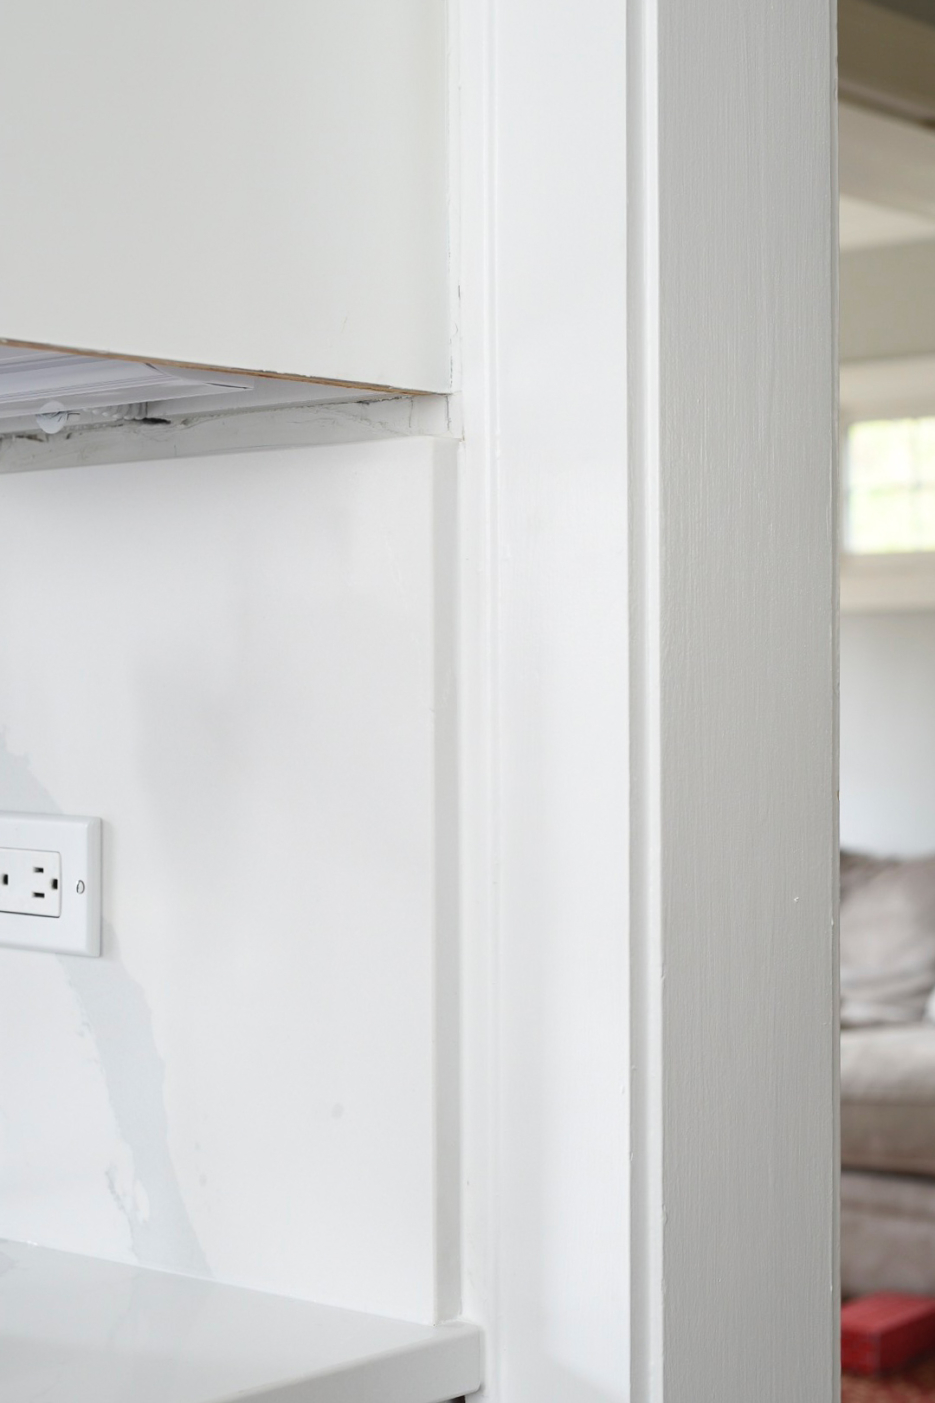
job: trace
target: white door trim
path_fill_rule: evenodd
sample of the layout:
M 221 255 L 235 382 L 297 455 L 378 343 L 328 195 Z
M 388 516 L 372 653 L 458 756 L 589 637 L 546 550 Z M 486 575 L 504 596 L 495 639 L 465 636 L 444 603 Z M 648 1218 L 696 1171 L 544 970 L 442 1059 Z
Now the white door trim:
M 464 1312 L 485 1326 L 488 1398 L 507 1402 L 617 1403 L 628 1395 L 628 1112 L 626 505 L 626 17 L 623 3 L 568 4 L 568 0 L 465 0 L 460 6 L 461 313 L 465 452 L 461 499 L 462 934 L 464 991 Z
M 464 466 L 461 490 L 464 1072 L 464 1309 L 488 1330 L 488 1397 L 498 1403 L 832 1402 L 838 1389 L 836 1226 L 836 596 L 834 468 L 836 407 L 833 26 L 831 3 L 655 0 L 471 0 L 460 12 Z
M 834 937 L 837 836 L 835 483 L 836 365 L 833 25 L 830 5 L 791 0 L 779 7 L 728 0 L 694 8 L 674 0 L 636 0 L 631 4 L 630 129 L 631 338 L 630 342 L 632 923 L 633 995 L 632 1363 L 634 1401 L 837 1399 L 837 957 Z

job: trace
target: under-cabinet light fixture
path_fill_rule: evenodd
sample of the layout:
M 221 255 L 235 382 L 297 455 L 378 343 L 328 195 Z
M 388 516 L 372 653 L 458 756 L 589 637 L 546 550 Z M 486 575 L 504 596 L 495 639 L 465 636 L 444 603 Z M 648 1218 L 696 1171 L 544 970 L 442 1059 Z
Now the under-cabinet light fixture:
M 250 391 L 249 379 L 217 372 L 184 370 L 174 367 L 88 356 L 28 350 L 0 345 L 0 420 L 33 416 L 48 433 L 63 428 L 69 416 L 88 411 L 119 408 L 169 400 Z

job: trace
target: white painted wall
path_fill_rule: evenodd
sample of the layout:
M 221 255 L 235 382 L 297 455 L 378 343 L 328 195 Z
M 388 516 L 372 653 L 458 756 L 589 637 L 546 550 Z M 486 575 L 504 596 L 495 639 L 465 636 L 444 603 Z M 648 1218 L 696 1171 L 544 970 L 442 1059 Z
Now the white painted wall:
M 840 339 L 842 360 L 848 362 L 884 360 L 891 358 L 931 356 L 935 351 L 935 333 L 932 328 L 935 315 L 935 241 L 930 239 L 912 243 L 885 247 L 853 249 L 842 254 L 840 267 L 841 285 L 841 314 Z
M 935 851 L 935 612 L 849 614 L 841 619 L 841 844 L 883 854 L 907 855 Z
M 450 843 L 450 612 L 452 447 L 426 438 L 0 476 L 0 808 L 99 814 L 105 822 L 104 958 L 95 962 L 0 950 L 0 1235 L 426 1321 L 451 1303 L 458 1265 L 446 1240 L 444 1270 L 437 1267 L 447 1199 L 437 1208 L 436 1063 L 456 1029 L 435 1028 L 436 925 L 444 948 L 446 896 L 435 881 L 437 843 Z

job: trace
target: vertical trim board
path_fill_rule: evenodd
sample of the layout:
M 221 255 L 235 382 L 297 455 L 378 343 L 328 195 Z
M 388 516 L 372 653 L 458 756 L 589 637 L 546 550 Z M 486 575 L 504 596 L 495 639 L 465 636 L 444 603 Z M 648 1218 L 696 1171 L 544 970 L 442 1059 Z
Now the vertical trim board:
M 829 5 L 795 0 L 778 7 L 723 0 L 693 9 L 673 0 L 637 0 L 630 10 L 641 35 L 639 87 L 629 107 L 642 165 L 631 188 L 645 287 L 631 289 L 631 407 L 642 416 L 631 441 L 635 545 L 631 578 L 640 649 L 634 649 L 634 755 L 641 758 L 642 786 L 635 789 L 634 924 L 635 1018 L 633 1288 L 649 1294 L 634 1322 L 633 1397 L 651 1403 L 831 1401 L 835 1396 L 835 964 L 836 780 L 833 460 L 835 403 L 832 18 Z
M 483 1323 L 488 1346 L 487 1397 L 498 1402 L 626 1403 L 628 1396 L 628 1118 L 626 503 L 626 20 L 624 3 L 604 0 L 465 0 L 462 9 L 464 423 L 463 541 L 466 1035 L 466 1308 Z

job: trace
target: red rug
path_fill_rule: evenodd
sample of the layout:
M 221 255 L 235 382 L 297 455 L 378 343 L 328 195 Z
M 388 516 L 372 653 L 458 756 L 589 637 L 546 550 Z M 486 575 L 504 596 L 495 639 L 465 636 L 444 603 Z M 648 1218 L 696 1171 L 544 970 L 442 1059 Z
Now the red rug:
M 935 1357 L 897 1374 L 876 1379 L 845 1375 L 842 1381 L 842 1403 L 935 1403 Z

